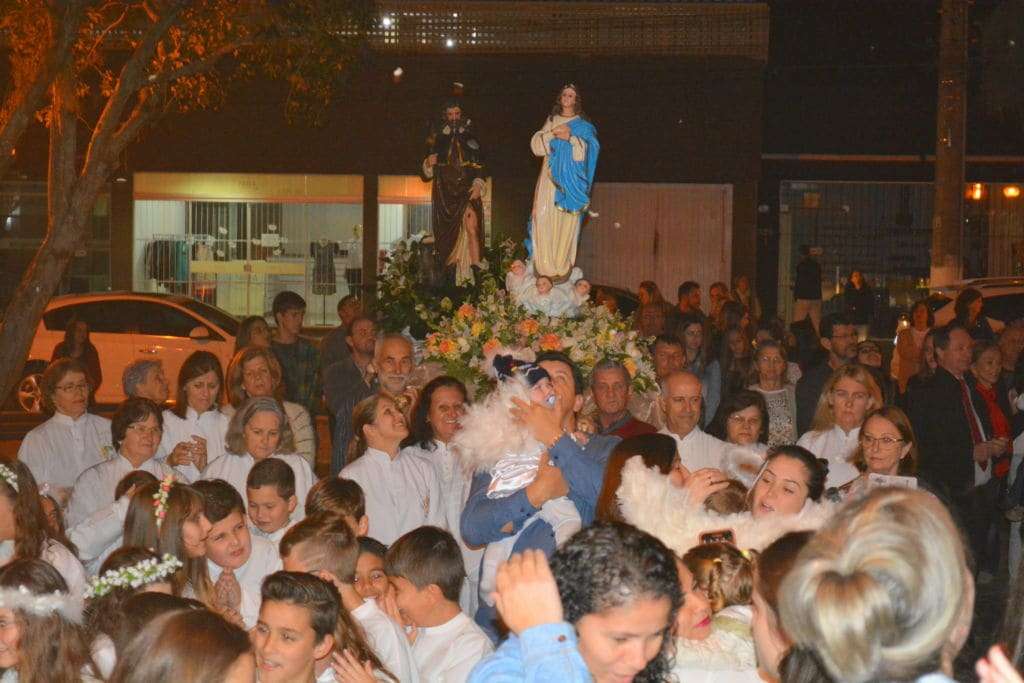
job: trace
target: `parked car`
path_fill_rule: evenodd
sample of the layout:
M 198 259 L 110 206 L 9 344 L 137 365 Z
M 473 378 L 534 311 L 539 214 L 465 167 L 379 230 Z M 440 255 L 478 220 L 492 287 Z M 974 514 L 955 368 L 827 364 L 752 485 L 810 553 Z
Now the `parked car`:
M 1024 318 L 1024 277 L 994 277 L 965 280 L 946 287 L 935 288 L 930 298 L 932 302 L 936 325 L 942 325 L 951 321 L 955 316 L 955 300 L 960 291 L 968 287 L 976 289 L 982 294 L 984 305 L 984 315 L 991 319 L 998 321 L 1004 325 L 1019 318 Z M 1002 325 L 996 325 L 1001 329 Z
M 215 354 L 225 367 L 232 357 L 239 322 L 235 317 L 216 307 L 182 296 L 151 293 L 111 292 L 104 293 L 57 296 L 48 304 L 37 329 L 22 376 L 16 388 L 13 404 L 25 411 L 36 412 L 41 410 L 40 376 L 49 362 L 56 345 L 62 341 L 69 321 L 75 319 L 88 323 L 91 341 L 98 351 L 103 379 L 96 396 L 97 403 L 117 403 L 125 399 L 121 383 L 122 372 L 130 363 L 142 359 L 160 359 L 171 388 L 171 397 L 175 395 L 177 374 L 185 359 L 194 351 L 206 350 Z

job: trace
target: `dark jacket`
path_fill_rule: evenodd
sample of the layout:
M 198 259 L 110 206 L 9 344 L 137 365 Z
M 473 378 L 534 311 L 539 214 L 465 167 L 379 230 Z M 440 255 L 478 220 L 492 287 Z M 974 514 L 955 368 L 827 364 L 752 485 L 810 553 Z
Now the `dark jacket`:
M 919 458 L 919 476 L 955 500 L 962 497 L 974 488 L 974 464 L 973 453 L 974 443 L 970 424 L 964 409 L 960 384 L 948 371 L 939 367 L 929 380 L 916 384 L 910 388 L 908 398 L 909 416 L 918 442 Z
M 794 286 L 794 299 L 818 300 L 822 299 L 821 282 L 821 268 L 817 261 L 810 257 L 805 257 L 796 265 L 796 274 Z
M 846 311 L 852 323 L 856 325 L 870 325 L 874 315 L 874 294 L 872 288 L 865 283 L 859 290 L 850 283 L 845 288 L 844 301 Z
M 833 371 L 827 357 L 823 362 L 808 369 L 798 381 L 795 388 L 797 415 L 797 432 L 800 436 L 809 429 L 816 411 L 818 401 L 822 391 Z

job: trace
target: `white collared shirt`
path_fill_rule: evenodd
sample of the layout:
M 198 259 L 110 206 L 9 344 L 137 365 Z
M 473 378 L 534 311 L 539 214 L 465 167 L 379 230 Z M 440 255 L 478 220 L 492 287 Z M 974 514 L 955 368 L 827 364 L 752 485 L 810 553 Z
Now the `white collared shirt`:
M 119 453 L 113 457 L 90 467 L 80 474 L 75 483 L 68 506 L 67 519 L 67 526 L 72 527 L 82 522 L 96 511 L 113 503 L 115 489 L 119 481 L 132 470 L 140 470 L 148 472 L 160 479 L 175 473 L 172 468 L 156 458 L 150 458 L 135 468 L 125 456 Z
M 816 456 L 828 460 L 829 470 L 826 484 L 827 488 L 842 486 L 860 475 L 859 470 L 847 460 L 858 446 L 860 430 L 859 426 L 846 433 L 838 425 L 834 425 L 831 429 L 822 431 L 809 431 L 803 434 L 797 442 L 798 446 L 804 447 Z
M 24 438 L 18 452 L 18 459 L 28 467 L 40 488 L 46 483 L 61 496 L 68 495 L 78 476 L 88 468 L 114 455 L 110 420 L 87 412 L 75 420 L 57 411 L 51 418 L 32 429 Z
M 264 577 L 282 569 L 282 561 L 276 547 L 266 539 L 251 535 L 251 554 L 243 565 L 233 572 L 241 588 L 241 605 L 239 611 L 247 631 L 255 626 L 258 620 L 261 601 L 261 587 Z M 220 577 L 223 569 L 208 559 L 207 564 L 211 582 L 215 583 Z
M 208 464 L 201 477 L 205 480 L 222 479 L 231 484 L 241 495 L 243 501 L 247 503 L 247 489 L 246 484 L 249 472 L 257 461 L 251 454 L 238 455 L 228 452 Z M 281 459 L 290 465 L 295 475 L 295 493 L 298 503 L 292 518 L 297 522 L 304 518 L 305 501 L 309 491 L 316 479 L 308 463 L 301 456 L 294 454 L 275 454 L 269 457 Z
M 417 455 L 402 451 L 393 459 L 385 452 L 369 447 L 363 455 L 348 465 L 340 472 L 339 477 L 356 481 L 364 492 L 369 523 L 368 535 L 389 546 L 406 532 L 424 525 L 445 526 L 444 511 L 437 479 L 432 464 Z
M 421 683 L 462 683 L 467 680 L 474 666 L 493 651 L 493 645 L 483 630 L 465 614 L 461 612 L 444 624 L 433 627 L 419 628 L 416 640 L 412 647 L 413 656 L 419 671 Z
M 722 469 L 723 465 L 723 457 L 730 447 L 727 443 L 702 431 L 699 426 L 695 426 L 684 438 L 670 431 L 667 427 L 658 432 L 674 437 L 681 464 L 691 472 L 704 468 Z
M 288 530 L 298 522 L 293 512 L 293 516 L 279 529 L 273 532 L 269 533 L 264 532 L 258 527 L 252 523 L 251 519 L 247 518 L 247 523 L 251 534 L 255 537 L 259 537 L 267 540 L 275 546 L 275 548 L 279 548 L 280 541 Z
M 194 435 L 206 439 L 207 465 L 225 453 L 225 438 L 230 419 L 219 410 L 209 410 L 200 415 L 192 408 L 188 406 L 185 418 L 178 417 L 174 412 L 168 409 L 163 411 L 163 434 L 156 458 L 164 462 L 178 444 L 184 442 L 192 443 Z M 195 465 L 191 464 L 173 466 L 176 473 L 189 484 L 201 478 L 201 472 Z
M 418 683 L 419 677 L 408 639 L 401 627 L 379 608 L 374 599 L 368 597 L 362 604 L 350 613 L 362 627 L 367 637 L 367 642 L 383 665 L 402 683 Z

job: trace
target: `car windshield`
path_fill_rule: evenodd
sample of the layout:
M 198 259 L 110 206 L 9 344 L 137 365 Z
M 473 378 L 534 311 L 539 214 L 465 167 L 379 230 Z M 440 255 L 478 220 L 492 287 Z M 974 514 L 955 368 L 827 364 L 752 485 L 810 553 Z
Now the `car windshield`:
M 185 299 L 183 298 L 175 301 L 192 312 L 212 322 L 228 334 L 232 336 L 237 336 L 239 322 L 235 317 L 223 310 L 213 306 L 191 299 Z

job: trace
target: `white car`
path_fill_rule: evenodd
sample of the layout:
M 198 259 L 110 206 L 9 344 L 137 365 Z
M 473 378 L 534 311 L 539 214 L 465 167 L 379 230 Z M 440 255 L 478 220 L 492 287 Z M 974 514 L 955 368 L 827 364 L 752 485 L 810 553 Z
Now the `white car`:
M 123 370 L 132 362 L 143 359 L 160 359 L 171 389 L 171 399 L 175 396 L 177 375 L 185 359 L 194 351 L 207 350 L 216 355 L 225 369 L 232 356 L 239 323 L 237 319 L 223 310 L 187 297 L 164 294 L 121 292 L 67 295 L 53 298 L 45 310 L 36 332 L 16 394 L 16 402 L 24 411 L 37 412 L 41 410 L 40 378 L 57 344 L 63 341 L 68 322 L 73 318 L 88 323 L 91 343 L 97 348 L 103 379 L 96 396 L 97 403 L 117 403 L 125 399 L 121 382 Z
M 984 305 L 983 314 L 992 321 L 993 330 L 998 333 L 1009 322 L 1024 317 L 1024 277 L 995 277 L 965 280 L 946 287 L 935 288 L 932 298 L 938 308 L 933 308 L 936 326 L 944 325 L 955 317 L 955 300 L 960 291 L 966 288 L 975 288 L 982 294 Z

